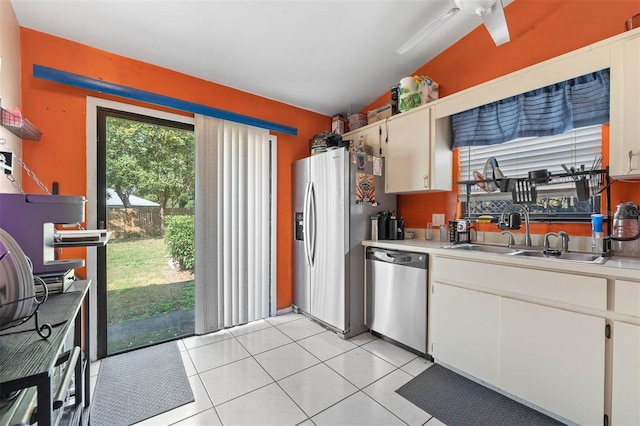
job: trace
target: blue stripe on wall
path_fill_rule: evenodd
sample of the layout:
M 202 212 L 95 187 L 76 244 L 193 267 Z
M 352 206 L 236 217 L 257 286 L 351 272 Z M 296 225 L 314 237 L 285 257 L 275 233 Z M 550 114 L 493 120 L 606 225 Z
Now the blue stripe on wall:
M 39 65 L 33 64 L 33 77 L 104 93 L 184 111 L 190 112 L 257 127 L 280 133 L 297 136 L 297 128 L 267 121 L 186 101 L 100 80 Z

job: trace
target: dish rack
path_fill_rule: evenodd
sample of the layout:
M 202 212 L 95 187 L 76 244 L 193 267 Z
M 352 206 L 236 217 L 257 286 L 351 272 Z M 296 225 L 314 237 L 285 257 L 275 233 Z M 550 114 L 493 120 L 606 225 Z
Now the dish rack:
M 486 193 L 487 184 L 495 184 L 497 190 L 493 192 L 511 193 L 512 203 L 524 205 L 536 204 L 538 191 L 541 186 L 561 184 L 574 184 L 576 195 L 579 201 L 587 201 L 592 196 L 596 196 L 605 193 L 606 209 L 607 215 L 610 210 L 611 201 L 609 188 L 612 182 L 609 173 L 609 167 L 601 169 L 580 170 L 564 173 L 547 173 L 534 179 L 522 178 L 484 179 L 459 181 L 455 183 L 465 187 L 466 205 L 468 210 L 471 200 L 471 196 L 475 194 Z M 467 210 L 466 218 L 470 216 Z M 610 227 L 609 220 L 606 225 Z
M 15 300 L 2 304 L 0 301 L 0 308 L 7 305 L 16 304 L 22 302 L 27 302 L 32 301 L 33 307 L 27 315 L 2 323 L 0 321 L 0 331 L 20 326 L 28 321 L 32 318 L 34 318 L 34 329 L 42 339 L 46 339 L 52 334 L 52 327 L 47 323 L 40 325 L 39 320 L 39 306 L 46 301 L 48 297 L 47 285 L 42 282 L 44 288 L 44 292 L 40 298 L 36 295 L 25 298 Z

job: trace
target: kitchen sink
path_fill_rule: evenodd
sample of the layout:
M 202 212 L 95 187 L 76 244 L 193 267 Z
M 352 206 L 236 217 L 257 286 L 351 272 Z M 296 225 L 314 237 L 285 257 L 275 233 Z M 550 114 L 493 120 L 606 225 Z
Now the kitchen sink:
M 551 260 L 566 261 L 587 263 L 602 264 L 606 262 L 608 259 L 598 254 L 578 252 L 562 252 L 559 254 L 546 254 L 542 251 L 538 250 L 519 250 L 512 253 L 513 256 L 517 256 L 541 258 Z
M 445 246 L 442 248 L 463 251 L 480 252 L 489 253 L 513 256 L 535 258 L 556 261 L 563 261 L 596 264 L 604 264 L 608 259 L 598 254 L 579 252 L 568 252 L 564 251 L 558 254 L 545 254 L 543 250 L 515 248 L 495 245 L 466 243 L 457 245 Z
M 474 244 L 464 243 L 466 244 L 461 244 L 449 246 L 445 246 L 442 248 L 451 249 L 469 251 L 483 252 L 499 254 L 514 254 L 519 250 L 503 246 L 492 245 L 482 244 Z

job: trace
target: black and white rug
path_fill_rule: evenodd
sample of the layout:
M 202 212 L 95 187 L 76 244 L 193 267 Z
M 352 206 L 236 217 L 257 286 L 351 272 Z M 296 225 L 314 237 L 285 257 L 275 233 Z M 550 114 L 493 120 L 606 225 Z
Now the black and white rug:
M 398 389 L 397 393 L 423 410 L 449 426 L 462 425 L 467 426 L 479 425 L 506 426 L 562 425 L 563 423 L 464 377 L 438 364 L 435 364 Z
M 109 357 L 102 359 L 95 391 L 91 404 L 90 425 L 97 426 L 130 425 L 194 401 L 194 397 L 186 374 L 177 343 L 170 342 Z

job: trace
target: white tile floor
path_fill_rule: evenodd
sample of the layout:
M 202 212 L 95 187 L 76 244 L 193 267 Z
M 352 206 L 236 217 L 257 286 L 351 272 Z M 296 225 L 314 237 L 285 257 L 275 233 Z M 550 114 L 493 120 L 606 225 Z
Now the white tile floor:
M 178 341 L 186 371 L 195 397 L 195 401 L 140 423 L 140 425 L 310 425 L 419 425 L 438 426 L 442 423 L 395 393 L 397 389 L 430 366 L 430 362 L 368 333 L 345 340 L 302 315 L 290 313 L 203 336 L 190 337 Z M 99 362 L 92 365 L 93 389 L 97 378 Z

